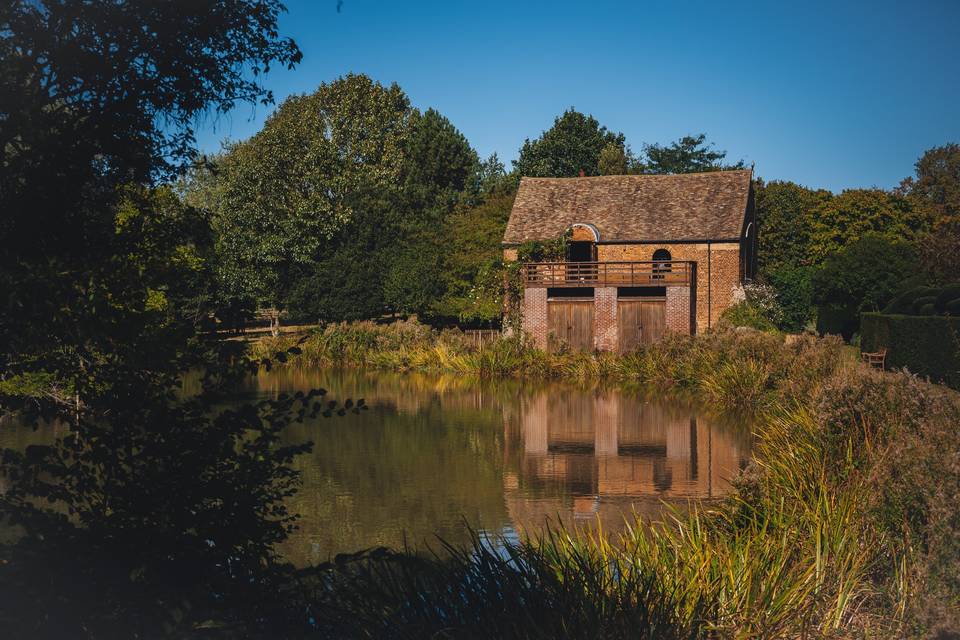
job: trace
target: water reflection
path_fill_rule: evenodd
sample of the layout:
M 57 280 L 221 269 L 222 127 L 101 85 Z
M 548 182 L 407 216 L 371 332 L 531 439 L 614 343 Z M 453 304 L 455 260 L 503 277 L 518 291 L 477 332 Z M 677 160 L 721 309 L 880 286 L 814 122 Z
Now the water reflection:
M 747 428 L 706 416 L 689 403 L 639 397 L 635 394 L 513 382 L 492 383 L 460 378 L 347 371 L 300 371 L 285 369 L 262 375 L 246 393 L 254 397 L 323 386 L 337 398 L 364 397 L 372 409 L 360 415 L 337 419 L 320 419 L 293 427 L 288 437 L 315 441 L 315 451 L 299 461 L 305 484 L 293 507 L 303 516 L 299 529 L 282 551 L 299 564 L 322 561 L 336 553 L 379 545 L 423 547 L 440 537 L 453 542 L 466 541 L 465 521 L 488 532 L 506 534 L 540 527 L 547 518 L 591 526 L 600 521 L 608 532 L 622 527 L 624 514 L 634 511 L 646 519 L 659 517 L 665 501 L 720 497 L 729 489 L 728 479 L 747 462 L 750 446 Z
M 648 519 L 661 515 L 664 501 L 683 502 L 691 498 L 714 498 L 729 490 L 729 478 L 746 463 L 750 451 L 747 430 L 700 416 L 690 405 L 641 398 L 617 392 L 581 392 L 549 388 L 520 401 L 516 411 L 505 420 L 507 469 L 504 479 L 504 495 L 513 522 L 525 527 L 538 526 L 548 517 L 592 525 L 599 521 L 610 532 L 623 526 L 623 514 L 635 512 Z
M 712 417 L 692 405 L 674 399 L 641 397 L 635 393 L 578 389 L 561 385 L 346 370 L 300 370 L 284 368 L 261 374 L 237 395 L 237 402 L 323 387 L 336 399 L 365 398 L 371 410 L 341 418 L 317 418 L 291 427 L 285 437 L 290 442 L 314 441 L 314 451 L 295 462 L 303 475 L 303 487 L 289 506 L 301 516 L 298 529 L 280 551 L 298 566 L 323 561 L 338 553 L 379 546 L 423 548 L 427 543 L 437 548 L 437 536 L 455 544 L 468 541 L 467 522 L 484 532 L 513 536 L 521 529 L 530 531 L 542 526 L 547 518 L 587 527 L 601 523 L 606 531 L 617 531 L 631 510 L 648 520 L 662 515 L 663 501 L 685 504 L 689 498 L 717 498 L 729 490 L 729 478 L 746 463 L 751 449 L 747 427 Z M 57 434 L 54 426 L 34 431 L 8 421 L 0 423 L 0 446 L 21 449 L 35 442 L 48 442 Z

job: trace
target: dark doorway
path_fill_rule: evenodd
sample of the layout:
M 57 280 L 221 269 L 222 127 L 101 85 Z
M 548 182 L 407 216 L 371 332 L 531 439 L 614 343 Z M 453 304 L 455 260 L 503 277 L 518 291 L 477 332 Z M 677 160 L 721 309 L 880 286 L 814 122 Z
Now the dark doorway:
M 592 262 L 596 260 L 596 256 L 595 243 L 588 241 L 573 241 L 568 244 L 568 261 L 575 262 Z

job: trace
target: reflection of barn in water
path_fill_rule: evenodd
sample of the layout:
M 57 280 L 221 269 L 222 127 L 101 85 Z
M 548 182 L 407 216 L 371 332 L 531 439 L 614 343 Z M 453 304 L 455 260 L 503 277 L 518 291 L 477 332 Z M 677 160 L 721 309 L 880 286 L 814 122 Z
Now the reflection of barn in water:
M 505 418 L 506 462 L 505 495 L 514 523 L 528 526 L 539 524 L 543 518 L 592 519 L 597 515 L 612 527 L 622 522 L 623 513 L 632 510 L 650 518 L 662 512 L 661 500 L 674 501 L 721 496 L 729 490 L 729 479 L 746 464 L 749 454 L 748 436 L 697 417 L 692 411 L 619 394 L 563 394 L 543 392 L 527 399 L 517 413 Z

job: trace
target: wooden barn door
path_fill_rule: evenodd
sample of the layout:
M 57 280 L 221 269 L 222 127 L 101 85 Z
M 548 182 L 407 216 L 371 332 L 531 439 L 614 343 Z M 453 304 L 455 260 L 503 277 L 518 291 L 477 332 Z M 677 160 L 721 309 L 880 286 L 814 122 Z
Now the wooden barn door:
M 566 300 L 552 300 L 548 302 L 548 328 L 551 335 L 550 350 L 557 350 L 562 343 L 566 343 L 572 350 L 591 351 L 594 347 L 593 329 L 594 319 L 594 300 Z
M 665 300 L 618 299 L 618 327 L 620 352 L 627 353 L 634 351 L 641 345 L 648 345 L 661 339 L 664 333 L 666 323 Z
M 665 300 L 642 301 L 641 317 L 642 333 L 642 340 L 644 345 L 651 344 L 662 339 L 666 325 Z

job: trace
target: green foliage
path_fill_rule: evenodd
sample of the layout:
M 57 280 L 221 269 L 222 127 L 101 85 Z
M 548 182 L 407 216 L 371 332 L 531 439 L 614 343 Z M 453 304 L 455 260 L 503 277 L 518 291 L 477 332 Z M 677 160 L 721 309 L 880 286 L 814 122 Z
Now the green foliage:
M 492 153 L 488 158 L 480 162 L 478 169 L 476 180 L 477 186 L 481 194 L 490 195 L 498 195 L 508 192 L 514 192 L 517 184 L 515 177 L 510 176 L 506 173 L 505 166 L 500 160 L 497 153 Z
M 920 207 L 930 207 L 936 216 L 956 220 L 960 215 L 960 144 L 951 143 L 928 149 L 915 164 L 916 178 L 909 178 L 901 185 L 900 190 L 916 201 Z
M 208 227 L 193 208 L 181 204 L 168 189 L 147 187 L 192 155 L 193 127 L 203 114 L 227 112 L 239 103 L 271 102 L 258 76 L 274 64 L 290 66 L 301 59 L 295 44 L 277 34 L 281 4 L 272 0 L 207 0 L 160 11 L 154 2 L 64 2 L 16 0 L 0 4 L 0 95 L 4 95 L 0 131 L 4 154 L 0 178 L 0 290 L 0 404 L 6 428 L 27 428 L 43 419 L 58 425 L 53 443 L 2 452 L 0 520 L 20 537 L 1 548 L 2 626 L 8 635 L 27 637 L 185 635 L 198 623 L 231 608 L 230 619 L 256 619 L 255 604 L 277 570 L 273 545 L 289 532 L 292 520 L 283 503 L 297 482 L 288 462 L 306 446 L 278 447 L 277 433 L 304 406 L 290 398 L 227 412 L 215 406 L 216 393 L 250 371 L 238 345 L 201 342 L 196 327 L 208 268 Z M 179 393 L 181 376 L 187 371 L 206 371 L 202 393 L 187 400 Z
M 413 209 L 428 209 L 440 206 L 451 207 L 457 200 L 460 193 L 468 189 L 476 190 L 479 186 L 471 183 L 479 178 L 488 181 L 495 179 L 496 168 L 492 166 L 485 168 L 491 175 L 480 178 L 478 157 L 465 138 L 443 115 L 433 109 L 429 109 L 422 115 L 414 109 L 411 115 L 410 130 L 405 145 L 404 184 Z
M 798 332 L 803 330 L 814 317 L 813 292 L 812 276 L 815 270 L 810 267 L 794 267 L 786 264 L 769 272 L 767 279 L 776 292 L 776 297 L 783 314 L 779 327 L 788 332 Z
M 443 258 L 441 279 L 443 283 L 443 294 L 434 306 L 434 313 L 440 316 L 457 318 L 463 322 L 496 322 L 503 312 L 504 279 L 501 243 L 514 198 L 514 192 L 496 191 L 485 196 L 477 204 L 460 206 L 447 218 L 444 227 L 441 251 Z
M 599 175 L 622 175 L 628 173 L 629 159 L 627 153 L 622 145 L 612 143 L 608 143 L 601 151 L 598 160 L 598 169 Z
M 927 282 L 943 284 L 954 281 L 960 271 L 960 218 L 955 219 L 944 219 L 934 225 L 930 232 L 918 236 L 915 242 L 919 256 L 919 265 Z
M 832 198 L 827 190 L 811 190 L 791 182 L 775 181 L 766 183 L 759 179 L 755 185 L 755 200 L 757 223 L 759 227 L 757 257 L 760 276 L 769 277 L 775 270 L 813 264 L 810 252 L 811 212 Z
M 915 272 L 915 255 L 911 246 L 904 241 L 873 234 L 868 234 L 828 258 L 813 277 L 814 301 L 821 307 L 818 316 L 818 331 L 825 333 L 839 333 L 848 338 L 856 331 L 860 312 L 875 311 L 884 307 L 894 295 Z
M 556 118 L 552 127 L 535 140 L 526 139 L 520 150 L 518 159 L 514 161 L 514 170 L 519 176 L 540 177 L 575 177 L 581 174 L 592 176 L 600 175 L 599 163 L 601 154 L 608 145 L 624 147 L 625 139 L 623 134 L 609 131 L 593 117 L 585 115 L 571 108 Z
M 442 276 L 441 252 L 436 243 L 425 240 L 400 248 L 396 257 L 390 261 L 390 265 L 384 277 L 384 301 L 389 308 L 398 312 L 423 316 L 431 312 L 442 292 L 443 281 Z
M 776 331 L 777 327 L 764 314 L 759 308 L 746 301 L 729 306 L 721 316 L 721 320 L 735 327 L 746 327 L 762 331 Z
M 948 308 L 951 302 L 960 298 L 960 282 L 942 287 L 932 286 L 925 286 L 910 288 L 896 296 L 882 311 L 887 314 L 924 315 L 943 314 L 948 313 Z
M 351 74 L 318 88 L 313 94 L 289 97 L 268 119 L 263 129 L 250 140 L 230 147 L 218 168 L 217 202 L 213 218 L 218 240 L 221 278 L 227 291 L 238 297 L 252 297 L 265 306 L 283 307 L 295 272 L 312 263 L 324 245 L 357 216 L 357 207 L 365 205 L 370 195 L 395 190 L 403 175 L 407 140 L 412 114 L 407 96 L 395 85 L 385 87 L 364 76 Z
M 861 347 L 865 351 L 879 351 L 882 347 L 887 349 L 886 366 L 893 368 L 906 367 L 912 372 L 960 389 L 960 318 L 953 316 L 937 316 L 929 303 L 919 308 L 917 315 L 906 315 L 882 313 L 863 313 Z
M 816 331 L 822 335 L 837 335 L 848 341 L 852 340 L 859 328 L 858 312 L 854 306 L 835 303 L 818 305 L 816 315 Z
M 935 303 L 938 311 L 942 313 L 946 311 L 947 307 L 951 301 L 960 299 L 960 282 L 942 287 L 936 297 Z
M 522 263 L 562 261 L 566 259 L 567 248 L 570 240 L 571 232 L 568 230 L 565 234 L 552 240 L 533 240 L 524 242 L 517 248 L 518 262 Z
M 772 286 L 758 283 L 753 283 L 743 286 L 743 299 L 725 310 L 721 317 L 723 321 L 735 327 L 747 327 L 763 331 L 776 331 L 783 323 L 783 310 L 777 298 L 777 293 Z
M 809 254 L 813 264 L 819 264 L 846 247 L 869 235 L 880 235 L 892 240 L 912 240 L 919 234 L 929 229 L 930 221 L 928 216 L 911 205 L 910 201 L 902 196 L 877 189 L 851 189 L 825 201 L 810 212 L 810 241 Z
M 923 286 L 917 287 L 909 288 L 892 299 L 883 309 L 883 313 L 908 314 L 912 313 L 917 299 L 921 297 L 932 297 L 935 299 L 939 292 L 938 287 Z
M 351 321 L 382 316 L 386 310 L 382 282 L 387 265 L 379 252 L 367 250 L 362 243 L 356 242 L 338 249 L 329 256 L 310 265 L 309 270 L 295 278 L 288 300 L 291 321 L 310 324 L 322 321 Z
M 668 145 L 650 144 L 644 146 L 645 161 L 643 169 L 644 173 L 661 174 L 676 174 L 702 172 L 745 168 L 742 160 L 730 165 L 725 165 L 726 151 L 715 150 L 713 144 L 706 142 L 706 134 L 702 133 L 698 135 L 687 135 Z

